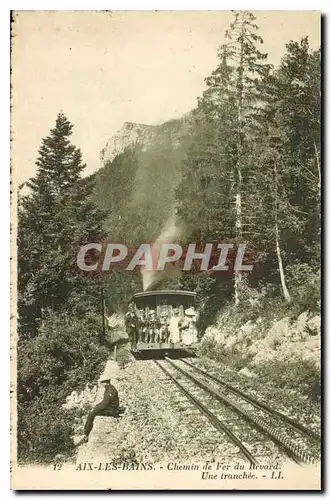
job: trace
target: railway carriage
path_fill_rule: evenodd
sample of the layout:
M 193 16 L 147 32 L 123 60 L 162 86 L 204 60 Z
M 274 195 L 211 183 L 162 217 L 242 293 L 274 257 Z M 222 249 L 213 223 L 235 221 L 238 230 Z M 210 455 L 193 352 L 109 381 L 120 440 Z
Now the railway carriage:
M 196 292 L 181 290 L 157 290 L 138 293 L 132 296 L 129 306 L 129 310 L 126 316 L 126 323 L 127 331 L 131 341 L 132 351 L 136 352 L 151 351 L 155 350 L 168 352 L 174 350 L 190 349 L 194 351 L 197 346 L 197 322 L 198 316 L 195 310 L 195 304 Z

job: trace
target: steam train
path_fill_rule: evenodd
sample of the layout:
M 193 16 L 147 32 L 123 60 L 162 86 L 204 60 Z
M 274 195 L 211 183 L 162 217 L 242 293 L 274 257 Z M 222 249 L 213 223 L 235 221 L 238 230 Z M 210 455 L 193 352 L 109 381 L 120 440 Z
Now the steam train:
M 196 296 L 195 292 L 180 290 L 157 290 L 137 293 L 131 298 L 128 311 L 125 317 L 126 328 L 130 339 L 133 352 L 139 352 L 156 350 L 168 352 L 174 350 L 193 350 L 197 347 L 198 339 L 197 324 L 198 316 L 194 306 Z

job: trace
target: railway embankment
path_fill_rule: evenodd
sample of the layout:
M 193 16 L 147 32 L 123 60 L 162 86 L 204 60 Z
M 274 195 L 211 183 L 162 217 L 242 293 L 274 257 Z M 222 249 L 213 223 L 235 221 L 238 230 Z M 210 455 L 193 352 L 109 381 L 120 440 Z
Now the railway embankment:
M 217 432 L 201 413 L 167 376 L 153 360 L 134 360 L 126 343 L 117 349 L 117 361 L 108 360 L 105 366 L 100 366 L 100 372 L 109 375 L 119 392 L 120 404 L 126 407 L 125 415 L 118 420 L 108 417 L 96 417 L 89 441 L 77 447 L 76 463 L 103 458 L 108 462 L 110 457 L 112 464 L 123 464 L 132 468 L 164 461 L 174 463 L 179 461 L 196 462 L 207 456 L 212 460 L 221 457 L 228 460 L 242 460 L 239 448 L 230 445 L 226 435 Z M 305 312 L 295 318 L 288 316 L 265 319 L 262 315 L 240 324 L 240 314 L 231 319 L 230 310 L 219 316 L 215 325 L 207 329 L 201 343 L 197 358 L 191 358 L 196 366 L 262 403 L 298 422 L 318 434 L 320 421 L 318 396 L 312 390 L 319 380 L 320 316 Z M 102 388 L 87 386 L 81 393 L 69 395 L 67 406 L 77 410 L 74 441 L 79 442 L 88 411 L 102 398 Z M 260 439 L 259 434 L 244 425 L 242 432 L 246 441 L 250 442 L 250 450 L 267 461 L 282 460 L 278 447 Z M 247 399 L 244 406 L 252 418 L 259 418 L 261 411 L 247 406 Z M 214 411 L 214 403 L 206 400 L 200 386 L 202 402 Z M 174 374 L 181 385 L 188 383 L 180 372 Z M 221 410 L 221 419 L 234 420 Z M 246 438 L 255 432 L 256 437 Z M 231 394 L 230 399 L 238 397 Z
M 121 367 L 113 361 L 109 361 L 101 369 L 110 376 L 119 393 L 121 405 L 125 406 L 126 410 L 122 418 L 97 417 L 88 442 L 78 447 L 75 459 L 77 464 L 95 460 L 133 468 L 163 462 L 170 463 L 195 463 L 207 456 L 212 460 L 243 460 L 239 448 L 231 444 L 224 433 L 219 433 L 190 401 L 163 372 L 153 360 L 133 360 Z M 296 420 L 318 434 L 319 430 L 319 420 L 317 404 L 295 391 L 284 388 L 275 389 L 275 385 L 256 378 L 249 378 L 221 363 L 206 357 L 190 359 L 198 367 L 239 389 L 247 395 Z M 282 460 L 278 447 L 272 444 L 270 440 L 261 440 L 256 430 L 246 425 L 242 430 L 244 441 L 249 443 L 249 449 L 267 463 Z M 81 392 L 77 397 L 73 405 L 77 408 L 76 440 L 79 440 L 88 411 L 102 396 L 102 388 L 93 387 Z M 227 424 L 228 412 L 221 408 L 221 420 Z M 186 378 L 177 373 L 178 380 L 188 388 Z M 216 406 L 206 400 L 201 399 L 214 413 Z M 257 416 L 259 411 L 249 408 L 250 414 Z M 201 391 L 196 397 L 204 396 Z M 185 364 L 179 361 L 184 369 Z M 256 444 L 251 446 L 255 438 Z
M 134 361 L 119 370 L 113 381 L 120 395 L 120 404 L 125 406 L 126 410 L 123 417 L 118 420 L 106 417 L 97 417 L 88 443 L 81 445 L 78 449 L 76 462 L 93 461 L 94 456 L 99 462 L 103 456 L 107 462 L 110 458 L 113 464 L 128 464 L 131 468 L 138 464 L 154 464 L 164 461 L 169 462 L 181 460 L 190 460 L 194 462 L 203 461 L 207 455 L 211 458 L 227 457 L 229 446 L 227 440 L 222 437 L 215 439 L 215 430 L 212 426 L 208 427 L 196 408 L 189 403 L 186 398 L 176 391 L 173 383 L 166 381 L 163 373 L 153 361 Z
M 252 319 L 247 320 L 240 314 L 232 314 L 234 310 L 230 308 L 219 315 L 214 325 L 207 328 L 201 342 L 199 355 L 203 358 L 211 359 L 248 378 L 264 382 L 280 389 L 294 390 L 305 397 L 318 401 L 320 393 L 320 356 L 321 342 L 320 327 L 321 319 L 318 314 L 305 311 L 295 317 L 289 314 L 284 316 L 261 314 Z

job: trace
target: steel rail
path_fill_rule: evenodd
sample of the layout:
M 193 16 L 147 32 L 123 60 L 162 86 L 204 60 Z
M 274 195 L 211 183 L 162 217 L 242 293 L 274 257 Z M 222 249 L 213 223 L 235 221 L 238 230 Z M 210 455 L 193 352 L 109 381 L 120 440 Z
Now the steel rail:
M 205 382 L 197 378 L 192 374 L 181 368 L 168 358 L 165 358 L 166 361 L 185 376 L 216 399 L 230 407 L 234 410 L 247 421 L 252 424 L 265 434 L 267 435 L 291 457 L 295 461 L 299 463 L 314 463 L 313 457 L 307 452 L 291 441 L 288 437 L 283 435 L 279 430 L 274 428 L 270 424 L 259 417 L 253 415 L 236 403 L 231 400 L 225 395 L 214 389 Z
M 276 416 L 285 421 L 295 429 L 319 442 L 320 442 L 320 436 L 312 430 L 304 426 L 299 422 L 291 418 L 279 411 L 270 407 L 264 403 L 255 399 L 251 396 L 244 393 L 240 390 L 215 376 L 210 374 L 207 372 L 183 359 L 180 360 L 198 372 L 221 385 L 240 396 L 255 406 L 262 409 L 266 411 L 270 414 Z
M 220 432 L 225 433 L 234 444 L 238 446 L 244 456 L 254 465 L 258 465 L 258 462 L 245 446 L 241 442 L 233 432 L 225 426 L 221 420 L 216 416 L 202 403 L 185 388 L 159 361 L 155 360 L 154 359 L 154 363 L 158 365 L 161 369 L 175 384 L 186 397 L 198 408 L 201 413 L 205 415 L 211 424 Z

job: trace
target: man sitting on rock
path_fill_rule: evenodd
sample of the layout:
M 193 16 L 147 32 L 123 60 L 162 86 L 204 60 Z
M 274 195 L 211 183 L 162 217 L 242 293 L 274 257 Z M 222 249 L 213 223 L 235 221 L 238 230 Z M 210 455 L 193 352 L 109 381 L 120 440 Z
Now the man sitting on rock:
M 110 378 L 106 377 L 102 377 L 100 381 L 104 388 L 104 393 L 103 400 L 92 409 L 87 418 L 84 429 L 84 435 L 83 442 L 87 442 L 91 431 L 93 427 L 94 420 L 96 416 L 110 416 L 115 418 L 119 418 L 124 412 L 125 408 L 119 406 L 119 401 L 118 392 L 116 388 L 111 384 Z

